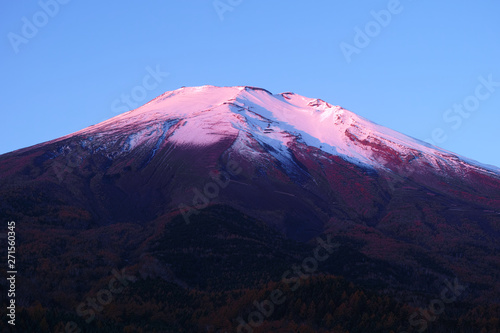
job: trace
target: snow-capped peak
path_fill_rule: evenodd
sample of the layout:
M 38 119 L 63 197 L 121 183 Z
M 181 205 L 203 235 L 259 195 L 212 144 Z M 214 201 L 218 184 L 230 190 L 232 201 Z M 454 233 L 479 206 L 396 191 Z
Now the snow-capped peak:
M 249 86 L 219 87 L 207 85 L 198 87 L 185 87 L 164 93 L 141 107 L 85 129 L 77 133 L 90 136 L 107 133 L 112 136 L 124 131 L 136 133 L 130 142 L 129 149 L 150 137 L 153 131 L 168 141 L 184 145 L 210 145 L 226 138 L 252 139 L 271 147 L 280 154 L 287 155 L 287 150 L 293 140 L 374 168 L 385 168 L 396 160 L 409 164 L 425 164 L 439 170 L 445 166 L 452 167 L 456 164 L 465 164 L 489 173 L 500 174 L 500 169 L 483 165 L 374 123 L 347 110 L 319 99 L 309 98 L 292 93 L 273 94 L 264 89 Z

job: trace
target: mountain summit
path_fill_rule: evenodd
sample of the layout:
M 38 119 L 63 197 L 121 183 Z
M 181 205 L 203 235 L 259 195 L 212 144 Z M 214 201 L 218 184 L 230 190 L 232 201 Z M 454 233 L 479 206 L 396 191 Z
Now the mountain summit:
M 235 147 L 244 147 L 249 142 L 274 148 L 276 158 L 289 159 L 290 155 L 287 151 L 292 141 L 300 142 L 328 153 L 374 168 L 392 168 L 405 164 L 409 168 L 432 167 L 438 172 L 458 170 L 465 174 L 470 168 L 482 172 L 500 174 L 500 169 L 492 166 L 486 166 L 376 124 L 338 106 L 332 105 L 320 99 L 307 98 L 293 93 L 283 93 L 275 95 L 264 89 L 246 86 L 228 87 L 200 86 L 202 87 L 185 87 L 165 93 L 141 107 L 75 133 L 75 135 L 98 136 L 106 140 L 100 143 L 106 147 L 115 143 L 121 146 L 121 153 L 126 153 L 137 146 L 153 142 L 160 146 L 168 141 L 179 145 L 208 146 L 227 139 L 233 139 Z

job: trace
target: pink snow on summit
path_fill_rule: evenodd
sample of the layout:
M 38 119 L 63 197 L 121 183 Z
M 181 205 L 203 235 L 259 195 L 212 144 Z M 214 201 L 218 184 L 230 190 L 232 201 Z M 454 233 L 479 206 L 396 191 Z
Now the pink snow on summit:
M 277 152 L 277 156 L 287 157 L 288 153 L 287 149 L 294 140 L 355 162 L 376 168 L 387 168 L 388 160 L 381 157 L 381 153 L 391 154 L 392 158 L 411 163 L 426 164 L 438 170 L 444 167 L 466 166 L 488 173 L 499 173 L 498 168 L 481 164 L 374 123 L 339 106 L 330 104 L 320 99 L 308 98 L 292 93 L 273 94 L 264 89 L 244 86 L 226 87 L 206 86 L 197 87 L 185 87 L 164 93 L 143 106 L 77 132 L 77 134 L 92 136 L 101 136 L 105 133 L 113 135 L 125 131 L 132 131 L 136 134 L 129 139 L 129 149 L 160 135 L 170 142 L 181 145 L 191 145 L 200 146 L 214 144 L 224 139 L 233 138 L 243 151 L 248 142 L 253 140 L 271 147 Z M 170 123 L 166 128 L 162 123 L 176 121 L 175 126 Z

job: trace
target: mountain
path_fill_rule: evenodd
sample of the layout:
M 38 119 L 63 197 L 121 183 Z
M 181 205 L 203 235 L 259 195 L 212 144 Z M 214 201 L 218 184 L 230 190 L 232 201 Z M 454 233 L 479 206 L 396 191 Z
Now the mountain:
M 166 93 L 141 107 L 69 135 L 0 156 L 0 214 L 3 220 L 15 220 L 18 237 L 18 259 L 23 265 L 18 302 L 26 322 L 40 331 L 61 330 L 67 318 L 91 331 L 104 327 L 120 329 L 143 327 L 152 332 L 222 331 L 242 327 L 238 317 L 248 318 L 254 300 L 289 280 L 283 278 L 290 266 L 307 260 L 322 238 L 340 244 L 312 273 L 305 286 L 327 298 L 292 293 L 287 304 L 261 324 L 250 326 L 255 332 L 272 330 L 267 325 L 279 325 L 286 332 L 298 330 L 365 332 L 410 331 L 424 322 L 440 332 L 492 331 L 498 327 L 500 291 L 499 239 L 500 235 L 500 168 L 482 164 L 380 126 L 336 105 L 290 93 L 274 94 L 257 87 L 183 87 Z M 138 279 L 111 303 L 97 312 L 89 324 L 84 321 L 91 316 L 76 309 L 83 300 L 96 294 L 114 270 L 126 268 Z M 427 306 L 451 280 L 464 288 L 439 320 L 421 319 L 408 322 L 414 308 Z M 186 317 L 166 305 L 164 300 L 193 314 Z M 328 297 L 332 284 L 347 294 Z M 366 304 L 387 305 L 385 313 L 380 313 Z M 348 308 L 353 311 L 352 320 L 340 313 Z M 377 322 L 364 319 L 363 314 L 382 318 Z M 146 304 L 147 310 L 137 310 L 138 304 Z M 201 311 L 209 307 L 216 317 Z M 45 318 L 44 328 L 35 318 Z M 353 306 L 364 300 L 365 307 Z

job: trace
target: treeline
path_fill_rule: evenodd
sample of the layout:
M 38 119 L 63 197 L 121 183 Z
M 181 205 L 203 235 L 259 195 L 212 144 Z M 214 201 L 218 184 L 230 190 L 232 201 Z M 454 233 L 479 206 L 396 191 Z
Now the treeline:
M 420 326 L 410 326 L 409 317 L 418 309 L 397 302 L 389 296 L 382 296 L 359 288 L 342 278 L 330 276 L 316 276 L 301 281 L 300 285 L 293 291 L 291 285 L 281 282 L 272 282 L 260 289 L 244 289 L 221 292 L 211 292 L 185 289 L 175 284 L 156 279 L 140 280 L 127 289 L 110 304 L 89 324 L 72 312 L 47 310 L 38 303 L 32 307 L 19 309 L 16 324 L 16 332 L 63 332 L 67 322 L 73 321 L 85 332 L 207 332 L 211 333 L 236 332 L 239 325 L 242 332 L 249 332 L 249 327 L 254 333 L 267 332 L 328 332 L 349 333 L 378 332 L 382 333 L 417 332 Z M 499 332 L 500 306 L 496 305 L 474 307 L 463 304 L 451 305 L 433 321 L 428 322 L 428 332 L 479 333 Z M 280 304 L 274 304 L 272 312 L 266 301 L 273 300 L 272 293 L 277 290 L 281 290 Z M 251 313 L 259 312 L 259 307 L 264 321 L 252 320 Z M 3 321 L 2 331 L 9 332 Z M 246 330 L 241 325 L 246 322 Z

